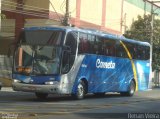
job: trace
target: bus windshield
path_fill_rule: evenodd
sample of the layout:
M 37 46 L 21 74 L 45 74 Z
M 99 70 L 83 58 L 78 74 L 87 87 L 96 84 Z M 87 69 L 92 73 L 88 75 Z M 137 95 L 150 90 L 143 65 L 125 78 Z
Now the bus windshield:
M 45 30 L 47 31 L 43 30 L 37 30 L 33 31 L 35 30 L 28 31 L 30 30 L 26 31 L 28 30 L 24 31 L 21 34 L 19 39 L 20 43 L 34 45 L 60 45 L 64 35 L 64 32 L 62 31 L 57 31 L 55 30 L 56 31 Z
M 60 56 L 61 48 L 56 46 L 50 46 L 32 45 L 22 45 L 18 47 L 15 54 L 14 71 L 18 73 L 29 74 L 40 75 L 40 74 L 44 75 L 51 74 L 58 74 L 59 72 L 59 66 L 60 68 L 59 60 Z

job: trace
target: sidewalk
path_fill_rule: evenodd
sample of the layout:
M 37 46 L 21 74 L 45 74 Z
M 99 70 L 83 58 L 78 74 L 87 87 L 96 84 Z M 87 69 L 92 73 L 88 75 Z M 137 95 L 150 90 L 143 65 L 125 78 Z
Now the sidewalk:
M 12 87 L 2 87 L 2 89 L 0 91 L 11 92 L 13 91 Z
M 0 76 L 0 82 L 2 83 L 2 87 L 11 87 L 12 81 L 11 79 L 7 78 L 1 78 Z

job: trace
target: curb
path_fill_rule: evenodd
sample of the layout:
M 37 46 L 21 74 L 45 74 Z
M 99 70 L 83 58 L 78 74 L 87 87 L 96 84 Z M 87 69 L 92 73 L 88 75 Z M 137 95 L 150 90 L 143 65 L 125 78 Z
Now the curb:
M 13 92 L 14 90 L 13 91 L 12 87 L 3 87 L 2 86 L 1 91 L 9 91 Z

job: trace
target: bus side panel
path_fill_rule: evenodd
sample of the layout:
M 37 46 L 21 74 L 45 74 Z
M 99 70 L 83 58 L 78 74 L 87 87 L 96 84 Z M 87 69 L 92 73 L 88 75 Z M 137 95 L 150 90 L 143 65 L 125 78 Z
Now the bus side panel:
M 63 94 L 69 94 L 73 93 L 73 87 L 75 83 L 76 77 L 77 79 L 77 75 L 79 71 L 79 70 L 82 65 L 81 65 L 83 60 L 85 56 L 83 55 L 79 55 L 75 60 L 74 64 L 70 71 L 66 74 L 61 75 L 60 88 L 60 92 Z
M 128 90 L 128 86 L 130 82 L 133 78 L 134 77 L 133 74 L 132 66 L 130 60 L 126 58 L 124 59 L 120 58 L 116 58 L 103 56 L 90 55 L 86 55 L 81 65 L 77 75 L 75 83 L 73 88 L 73 92 L 77 91 L 76 90 L 76 87 L 80 79 L 86 79 L 88 82 L 88 91 L 89 93 L 104 92 L 117 92 L 126 91 Z
M 135 60 L 137 61 L 134 61 L 136 68 L 137 73 L 138 85 L 138 90 L 144 90 L 148 89 L 149 81 L 149 76 L 150 70 L 149 61 Z

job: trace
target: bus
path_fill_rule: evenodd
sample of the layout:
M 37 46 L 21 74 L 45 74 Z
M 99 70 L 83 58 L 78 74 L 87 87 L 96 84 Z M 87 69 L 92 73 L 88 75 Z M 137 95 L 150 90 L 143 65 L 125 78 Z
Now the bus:
M 72 96 L 77 99 L 83 99 L 86 94 L 90 93 L 101 96 L 108 92 L 115 92 L 119 93 L 124 96 L 133 96 L 136 91 L 141 91 L 149 89 L 151 71 L 150 44 L 146 42 L 142 42 L 135 40 L 122 37 L 112 34 L 90 29 L 77 28 L 75 27 L 51 26 L 49 27 L 36 27 L 24 28 L 21 33 L 17 41 L 15 51 L 14 49 L 13 62 L 12 77 L 13 81 L 12 86 L 15 91 L 34 92 L 37 98 L 45 99 L 50 94 L 61 94 L 68 95 Z

